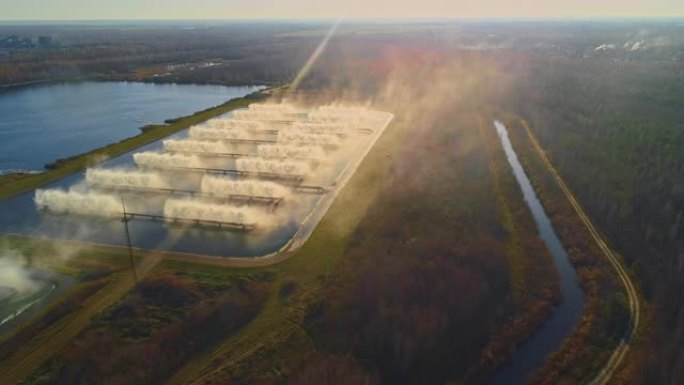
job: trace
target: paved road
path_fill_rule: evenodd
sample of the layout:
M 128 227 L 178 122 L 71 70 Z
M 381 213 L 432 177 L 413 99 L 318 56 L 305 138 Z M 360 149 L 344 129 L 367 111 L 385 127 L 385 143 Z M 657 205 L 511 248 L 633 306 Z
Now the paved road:
M 589 382 L 589 385 L 603 385 L 608 383 L 616 370 L 623 362 L 626 355 L 630 348 L 631 341 L 638 329 L 640 321 L 640 306 L 639 297 L 634 284 L 623 263 L 619 257 L 611 250 L 594 226 L 589 218 L 565 182 L 553 166 L 532 131 L 527 121 L 521 119 L 522 124 L 528 135 L 535 150 L 539 155 L 545 166 L 552 175 L 577 214 L 589 231 L 599 247 L 616 271 L 628 295 L 630 311 L 630 322 L 631 326 L 616 347 L 611 356 L 604 366 L 594 379 Z

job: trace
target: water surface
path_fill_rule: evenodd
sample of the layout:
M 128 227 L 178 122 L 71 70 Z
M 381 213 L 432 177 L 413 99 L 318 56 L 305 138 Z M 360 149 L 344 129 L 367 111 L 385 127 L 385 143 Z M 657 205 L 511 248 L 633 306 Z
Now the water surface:
M 153 221 L 138 219 L 129 222 L 132 246 L 148 249 L 158 249 L 217 256 L 244 257 L 262 256 L 277 251 L 287 244 L 324 195 L 300 193 L 288 197 L 274 210 L 255 206 L 263 215 L 253 231 L 246 232 L 176 224 L 161 220 Z M 0 203 L 0 232 L 48 238 L 75 240 L 115 245 L 126 245 L 126 237 L 122 223 L 118 218 L 77 215 L 58 214 L 44 210 L 37 210 L 34 200 L 35 192 L 31 191 Z M 302 184 L 323 187 L 333 186 L 349 162 L 364 154 L 376 136 L 359 135 L 345 140 L 359 141 L 331 153 L 312 175 L 306 175 Z M 124 198 L 127 212 L 162 216 L 165 202 L 170 194 L 151 194 L 133 190 L 115 192 Z M 157 172 L 174 187 L 197 191 L 203 172 L 173 170 Z M 133 153 L 147 151 L 161 151 L 163 142 L 157 141 L 101 163 L 97 167 L 109 169 L 116 168 L 134 169 Z M 41 188 L 66 190 L 93 191 L 84 182 L 84 172 L 79 172 Z M 206 158 L 207 167 L 222 169 L 235 169 L 235 160 L 231 158 Z M 256 143 L 242 143 L 237 153 L 257 154 Z M 169 137 L 177 139 L 186 138 L 188 134 L 186 129 Z M 276 135 L 270 134 L 270 140 L 277 140 Z M 224 117 L 231 117 L 234 112 L 228 112 Z M 103 193 L 114 193 L 110 188 Z M 234 174 L 231 178 L 243 178 Z
M 140 83 L 128 82 L 97 82 L 85 81 L 29 86 L 0 93 L 0 174 L 18 170 L 41 171 L 45 164 L 63 158 L 86 152 L 140 133 L 139 127 L 151 123 L 161 123 L 166 119 L 184 116 L 222 103 L 233 98 L 243 96 L 261 87 L 237 87 Z
M 544 364 L 547 356 L 559 348 L 563 341 L 580 321 L 583 307 L 583 293 L 578 283 L 576 272 L 570 261 L 566 252 L 556 234 L 511 144 L 506 127 L 501 122 L 495 121 L 494 125 L 499 136 L 508 161 L 519 185 L 522 190 L 524 199 L 531 211 L 539 232 L 539 236 L 544 242 L 552 257 L 560 278 L 562 301 L 554 308 L 550 317 L 535 334 L 516 351 L 509 363 L 502 367 L 492 381 L 495 385 L 510 385 L 525 384 L 528 376 Z

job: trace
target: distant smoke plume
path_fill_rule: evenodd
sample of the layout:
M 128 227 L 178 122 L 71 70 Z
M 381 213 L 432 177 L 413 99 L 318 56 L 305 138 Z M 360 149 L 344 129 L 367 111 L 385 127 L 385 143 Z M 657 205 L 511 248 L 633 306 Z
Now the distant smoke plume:
M 254 139 L 254 134 L 247 129 L 227 128 L 220 128 L 205 126 L 195 126 L 190 128 L 189 132 L 189 136 L 194 139 L 222 139 L 239 140 Z
M 0 254 L 0 300 L 5 294 L 22 293 L 36 290 L 39 283 L 32 279 L 26 265 L 26 260 L 19 252 L 10 249 L 8 250 L 2 250 L 2 254 Z
M 295 106 L 295 105 L 287 103 L 254 103 L 249 105 L 249 111 L 266 112 L 293 113 L 297 113 L 300 109 Z
M 274 121 L 284 121 L 290 119 L 291 115 L 287 113 L 281 111 L 263 110 L 241 110 L 234 112 L 234 119 L 239 120 L 251 120 Z
M 340 123 L 323 122 L 321 123 L 298 122 L 294 122 L 291 127 L 295 130 L 312 133 L 338 134 L 347 133 L 350 127 L 350 124 Z

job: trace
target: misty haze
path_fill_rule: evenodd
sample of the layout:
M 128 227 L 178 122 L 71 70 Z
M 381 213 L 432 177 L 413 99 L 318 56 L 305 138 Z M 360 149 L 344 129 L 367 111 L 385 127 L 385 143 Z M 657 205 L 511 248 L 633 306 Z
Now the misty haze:
M 495 384 L 676 385 L 684 380 L 684 7 L 671 1 L 490 2 L 316 1 L 303 0 L 83 3 L 72 0 L 3 3 L 0 18 L 0 371 L 3 384 L 263 384 L 332 385 Z

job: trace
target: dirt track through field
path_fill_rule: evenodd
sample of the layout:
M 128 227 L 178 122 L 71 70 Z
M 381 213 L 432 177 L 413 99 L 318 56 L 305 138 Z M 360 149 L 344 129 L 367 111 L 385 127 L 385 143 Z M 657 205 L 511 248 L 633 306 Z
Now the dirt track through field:
M 520 120 L 535 150 L 542 160 L 544 165 L 554 178 L 575 211 L 589 231 L 599 247 L 616 271 L 625 288 L 629 301 L 631 326 L 616 347 L 605 365 L 593 380 L 588 383 L 592 385 L 605 385 L 611 380 L 613 374 L 622 363 L 630 348 L 631 340 L 638 330 L 640 319 L 640 304 L 638 294 L 630 276 L 619 257 L 615 255 L 603 239 L 563 179 L 553 166 L 525 120 Z

